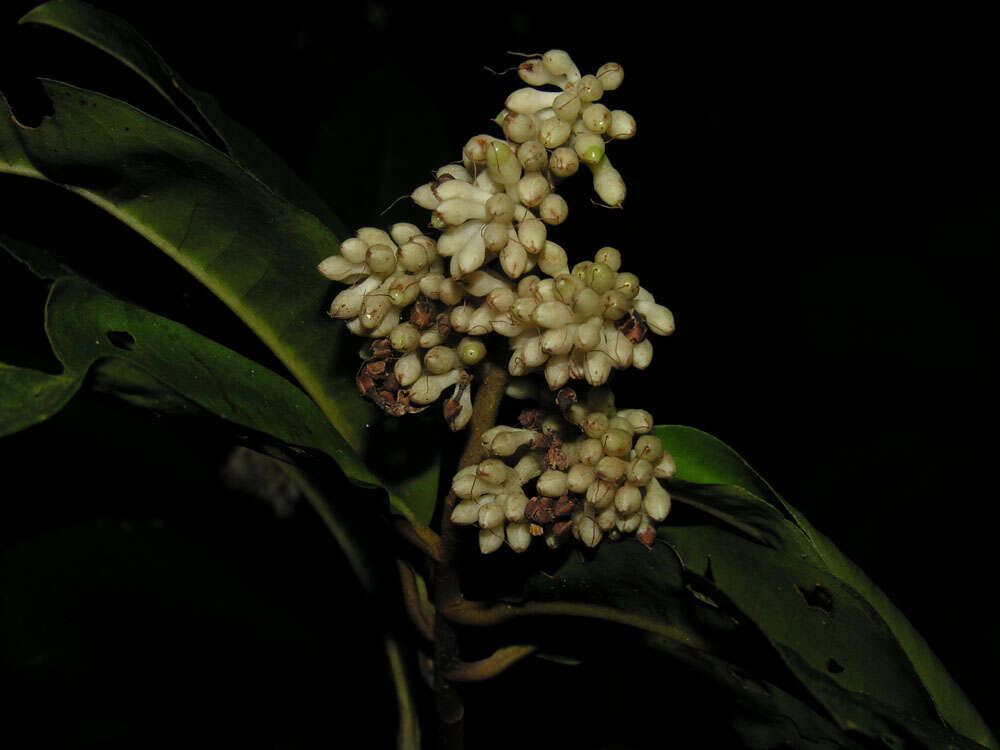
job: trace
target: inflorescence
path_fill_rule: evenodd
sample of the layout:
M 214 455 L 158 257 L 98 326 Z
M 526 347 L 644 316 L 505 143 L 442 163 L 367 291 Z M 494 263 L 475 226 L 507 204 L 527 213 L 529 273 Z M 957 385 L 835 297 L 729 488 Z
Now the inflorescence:
M 609 110 L 600 100 L 621 85 L 625 74 L 618 63 L 606 63 L 593 75 L 582 75 L 566 51 L 552 50 L 522 63 L 517 73 L 528 86 L 511 93 L 496 120 L 504 137 L 480 134 L 467 141 L 460 161 L 437 169 L 434 180 L 413 190 L 412 201 L 431 212 L 429 224 L 436 238 L 410 223 L 396 223 L 387 231 L 365 226 L 318 266 L 325 277 L 352 285 L 334 298 L 329 315 L 346 321 L 350 332 L 369 338 L 357 378 L 359 391 L 395 417 L 423 410 L 444 395 L 444 417 L 453 431 L 467 426 L 472 414 L 472 368 L 488 355 L 484 337 L 495 332 L 509 340 L 507 370 L 517 378 L 541 371 L 559 409 L 549 416 L 535 409 L 523 412 L 521 427 L 493 427 L 483 448 L 492 458 L 457 473 L 452 488 L 461 501 L 451 516 L 456 524 L 479 524 L 481 551 L 490 553 L 505 543 L 520 553 L 537 535 L 553 546 L 571 536 L 593 548 L 602 538 L 631 533 L 651 545 L 654 522 L 665 519 L 671 499 L 656 479 L 673 475 L 673 461 L 650 431 L 653 419 L 642 410 L 615 411 L 606 384 L 613 369 L 647 368 L 654 354 L 648 333 L 664 336 L 674 332 L 673 314 L 642 287 L 636 274 L 623 270 L 622 254 L 613 247 L 601 247 L 593 257 L 570 266 L 567 251 L 548 237 L 549 228 L 566 222 L 569 206 L 554 189 L 585 165 L 591 170 L 594 190 L 607 206 L 622 207 L 626 185 L 605 151 L 612 141 L 629 139 L 637 132 L 634 118 L 623 110 Z M 585 408 L 567 383 L 581 379 L 592 387 Z M 531 481 L 536 488 L 530 499 L 523 488 Z

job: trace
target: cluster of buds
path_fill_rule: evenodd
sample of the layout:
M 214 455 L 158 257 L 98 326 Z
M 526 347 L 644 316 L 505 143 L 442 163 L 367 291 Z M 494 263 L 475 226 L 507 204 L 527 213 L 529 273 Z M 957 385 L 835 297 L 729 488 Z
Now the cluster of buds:
M 647 546 L 652 546 L 656 523 L 667 518 L 671 504 L 670 496 L 658 480 L 675 476 L 675 462 L 652 432 L 652 415 L 642 410 L 616 410 L 611 392 L 603 388 L 590 391 L 586 405 L 577 403 L 575 392 L 564 388 L 557 397 L 563 414 L 546 414 L 539 409 L 522 412 L 519 426 L 496 426 L 483 434 L 483 450 L 490 458 L 457 472 L 451 486 L 459 501 L 451 514 L 452 523 L 479 526 L 479 549 L 485 554 L 497 550 L 505 543 L 518 553 L 527 549 L 533 537 L 544 537 L 546 544 L 554 548 L 571 537 L 592 548 L 606 536 L 613 540 L 630 533 Z
M 593 75 L 583 75 L 565 51 L 552 50 L 523 62 L 516 70 L 527 87 L 512 92 L 495 120 L 503 135 L 476 135 L 465 143 L 460 161 L 437 168 L 433 180 L 414 189 L 410 198 L 429 213 L 433 237 L 411 223 L 396 223 L 388 231 L 365 226 L 318 266 L 327 278 L 352 285 L 334 298 L 329 315 L 346 321 L 349 332 L 369 338 L 356 380 L 360 392 L 396 417 L 425 409 L 444 395 L 444 416 L 452 429 L 462 429 L 472 416 L 472 368 L 488 353 L 482 337 L 495 333 L 508 340 L 507 370 L 516 378 L 543 370 L 550 401 L 555 392 L 558 412 L 524 411 L 519 427 L 495 427 L 484 435 L 485 460 L 456 474 L 452 488 L 460 500 L 451 517 L 456 524 L 478 524 L 480 549 L 488 554 L 506 543 L 520 553 L 539 535 L 552 547 L 572 537 L 593 548 L 602 539 L 632 534 L 648 546 L 670 507 L 670 497 L 657 480 L 673 475 L 673 460 L 651 432 L 653 419 L 643 410 L 616 411 L 604 385 L 614 369 L 649 367 L 654 350 L 647 334 L 670 335 L 674 328 L 673 314 L 642 287 L 636 274 L 622 270 L 622 254 L 614 247 L 602 247 L 590 260 L 572 263 L 566 250 L 549 237 L 549 230 L 566 222 L 569 207 L 555 187 L 587 166 L 597 195 L 610 207 L 622 207 L 626 185 L 605 151 L 609 142 L 631 138 L 637 130 L 634 118 L 623 110 L 611 110 L 600 100 L 623 83 L 624 72 L 618 63 L 606 63 Z M 582 379 L 592 387 L 584 407 L 566 383 Z

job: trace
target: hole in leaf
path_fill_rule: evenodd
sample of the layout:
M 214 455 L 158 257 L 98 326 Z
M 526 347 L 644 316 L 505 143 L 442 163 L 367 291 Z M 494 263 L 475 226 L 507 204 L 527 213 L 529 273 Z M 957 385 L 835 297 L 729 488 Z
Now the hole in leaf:
M 714 584 L 715 582 L 715 578 L 714 573 L 712 567 L 712 561 L 710 555 L 706 555 L 706 563 L 704 577 L 705 579 Z
M 831 592 L 821 584 L 816 583 L 810 591 L 800 586 L 796 586 L 796 589 L 802 597 L 807 606 L 819 610 L 828 616 L 832 616 L 834 609 L 834 601 Z
M 136 340 L 133 335 L 126 331 L 108 331 L 106 335 L 110 343 L 117 348 L 128 351 L 134 350 L 136 344 Z
M 831 657 L 827 660 L 826 668 L 828 672 L 836 674 L 841 673 L 845 671 L 845 667 Z
M 17 124 L 23 128 L 35 129 L 40 126 L 44 118 L 53 115 L 55 110 L 52 102 L 37 79 L 33 78 L 26 80 L 5 81 L 4 94 Z

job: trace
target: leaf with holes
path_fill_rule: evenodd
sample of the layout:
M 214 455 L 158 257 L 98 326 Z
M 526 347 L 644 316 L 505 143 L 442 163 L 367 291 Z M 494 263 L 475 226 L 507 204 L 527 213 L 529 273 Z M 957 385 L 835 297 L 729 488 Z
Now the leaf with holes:
M 337 238 L 320 221 L 276 196 L 229 158 L 191 136 L 114 99 L 51 80 L 42 83 L 55 111 L 36 128 L 21 127 L 9 111 L 0 116 L 0 171 L 54 182 L 93 202 L 141 234 L 183 266 L 227 304 L 267 344 L 316 402 L 353 454 L 365 454 L 369 439 L 376 445 L 387 439 L 410 438 L 414 446 L 403 465 L 378 467 L 378 474 L 393 486 L 393 506 L 411 520 L 426 525 L 433 513 L 436 483 L 431 479 L 437 459 L 434 441 L 416 439 L 416 428 L 377 418 L 371 406 L 358 397 L 347 363 L 338 363 L 338 336 L 343 326 L 331 322 L 324 312 L 331 296 L 331 285 L 315 271 L 317 263 L 337 248 Z M 335 452 L 336 457 L 352 463 L 346 452 Z M 372 459 L 383 457 L 384 451 L 372 451 Z
M 818 567 L 830 573 L 848 587 L 878 614 L 908 657 L 941 718 L 957 731 L 987 747 L 994 748 L 1000 747 L 991 731 L 970 701 L 914 627 L 877 586 L 826 537 L 813 527 L 800 512 L 778 495 L 762 477 L 740 456 L 721 441 L 695 428 L 673 425 L 656 427 L 656 433 L 677 461 L 679 479 L 697 483 L 735 485 L 778 509 L 795 527 L 802 536 L 795 541 L 799 546 L 804 539 L 812 550 L 811 557 L 818 561 Z
M 51 288 L 46 311 L 46 328 L 53 351 L 65 369 L 57 375 L 0 364 L 0 435 L 9 434 L 51 417 L 65 406 L 81 386 L 88 371 L 97 374 L 97 384 L 138 405 L 184 413 L 209 412 L 241 426 L 267 435 L 283 444 L 322 452 L 335 460 L 349 477 L 365 486 L 387 486 L 369 470 L 306 394 L 273 372 L 179 324 L 107 295 L 90 283 L 71 275 L 39 249 L 18 243 L 17 251 L 36 273 L 59 276 Z M 413 482 L 420 491 L 433 499 L 436 491 L 436 464 Z M 393 506 L 404 513 L 411 508 L 388 486 Z
M 346 235 L 346 230 L 326 204 L 277 155 L 246 128 L 225 115 L 214 97 L 189 86 L 175 70 L 171 68 L 144 38 L 122 18 L 78 0 L 53 0 L 35 8 L 21 18 L 19 23 L 45 26 L 66 32 L 110 54 L 143 78 L 181 114 L 195 132 L 208 142 L 229 154 L 235 161 L 277 193 L 299 207 L 314 214 L 339 235 Z
M 935 704 L 894 633 L 865 598 L 826 567 L 825 560 L 790 514 L 752 493 L 766 485 L 720 443 L 689 427 L 656 428 L 666 447 L 676 454 L 679 477 L 743 484 L 702 484 L 677 478 L 666 483 L 676 502 L 671 517 L 659 529 L 656 543 L 651 551 L 632 541 L 602 545 L 584 556 L 571 552 L 556 570 L 529 577 L 520 606 L 545 614 L 587 615 L 639 627 L 657 636 L 657 642 L 675 653 L 679 649 L 736 655 L 736 661 L 755 657 L 757 663 L 742 665 L 749 679 L 772 683 L 777 692 L 803 700 L 845 732 L 863 745 L 868 737 L 885 741 L 909 741 L 928 748 L 950 743 L 959 748 L 976 746 L 939 720 Z M 758 707 L 765 715 L 780 716 L 778 699 L 762 701 Z M 702 452 L 697 445 L 706 438 L 711 441 Z

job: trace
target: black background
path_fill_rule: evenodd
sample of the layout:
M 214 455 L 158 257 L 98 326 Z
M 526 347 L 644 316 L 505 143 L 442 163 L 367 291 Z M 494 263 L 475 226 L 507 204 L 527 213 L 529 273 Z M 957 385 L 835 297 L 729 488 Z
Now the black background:
M 608 150 L 629 185 L 624 212 L 591 206 L 586 176 L 566 183 L 571 219 L 551 234 L 579 261 L 606 243 L 622 248 L 626 266 L 676 314 L 677 333 L 660 341 L 650 370 L 621 377 L 619 404 L 648 408 L 659 421 L 701 427 L 731 445 L 871 576 L 914 623 L 990 722 L 997 723 L 992 690 L 999 654 L 989 614 L 993 604 L 998 253 L 1000 247 L 996 16 L 990 3 L 894 6 L 864 2 L 663 6 L 660 16 L 620 3 L 600 7 L 404 6 L 286 2 L 269 8 L 187 1 L 165 4 L 97 3 L 127 18 L 193 86 L 215 93 L 228 113 L 250 127 L 319 190 L 348 227 L 424 218 L 402 202 L 380 220 L 378 213 L 449 160 L 472 133 L 485 132 L 518 78 L 489 74 L 518 62 L 504 52 L 567 48 L 585 73 L 612 59 L 624 64 L 625 84 L 605 99 L 635 114 L 639 136 Z M 359 594 L 342 574 L 331 602 L 325 570 L 343 565 L 305 509 L 281 522 L 216 485 L 227 442 L 222 437 L 94 398 L 81 400 L 51 423 L 4 441 L 2 617 L 24 619 L 38 642 L 7 641 L 9 677 L 29 699 L 56 691 L 82 711 L 62 741 L 111 747 L 137 736 L 182 737 L 194 709 L 149 709 L 142 695 L 166 705 L 193 696 L 220 737 L 267 746 L 310 747 L 331 731 L 363 746 L 367 721 L 391 738 L 392 712 L 387 682 L 366 685 L 363 653 L 378 659 L 378 646 L 350 604 Z M 122 290 L 253 356 L 266 357 L 219 305 L 186 285 L 183 274 L 97 210 L 47 188 L 6 176 L 0 180 L 0 229 L 25 239 L 52 242 L 112 274 Z M 30 75 L 50 76 L 119 95 L 172 122 L 171 112 L 116 64 L 57 32 L 14 27 L 31 3 L 7 2 L 0 13 L 0 82 L 24 113 L 36 108 Z M 175 568 L 198 570 L 203 553 L 238 583 L 202 581 L 205 599 L 160 613 L 184 575 L 162 572 L 162 589 L 116 583 L 115 605 L 104 607 L 98 593 L 66 605 L 67 569 L 129 570 L 129 548 L 102 562 L 74 548 L 103 533 L 137 535 L 136 549 L 179 549 Z M 30 286 L 16 264 L 0 259 L 3 360 L 29 364 L 40 343 L 43 288 Z M 240 619 L 240 585 L 300 618 L 302 638 L 290 645 L 259 623 L 232 634 L 229 622 Z M 309 707 L 330 697 L 302 686 L 328 683 L 355 691 L 347 713 L 319 719 Z M 231 715 L 205 703 L 236 693 L 246 702 Z M 143 617 L 114 616 L 147 595 Z M 338 645 L 356 640 L 370 649 L 344 657 Z M 108 690 L 107 722 L 92 718 Z

